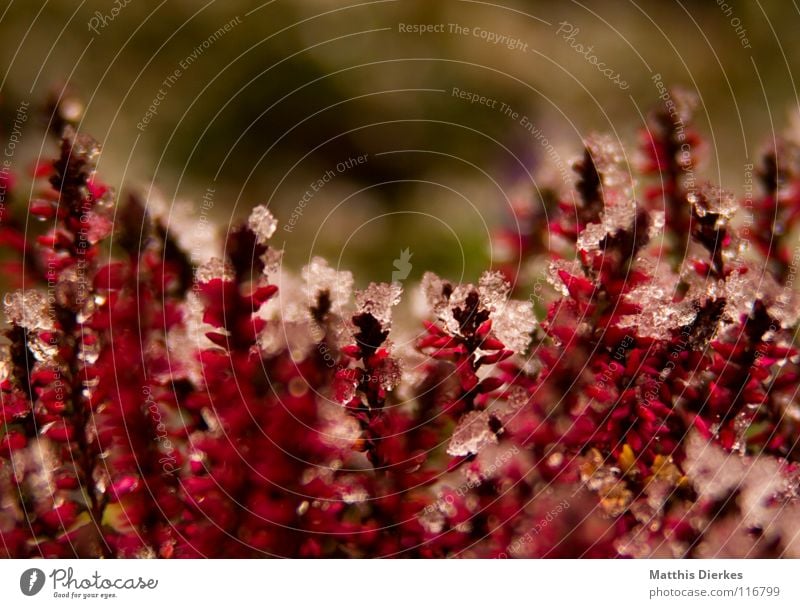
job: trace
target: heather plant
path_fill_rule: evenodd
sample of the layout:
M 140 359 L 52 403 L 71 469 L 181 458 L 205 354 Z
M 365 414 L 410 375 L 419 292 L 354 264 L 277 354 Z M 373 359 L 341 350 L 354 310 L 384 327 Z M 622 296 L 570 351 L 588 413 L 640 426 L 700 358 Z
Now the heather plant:
M 426 272 L 419 286 L 375 282 L 353 294 L 354 276 L 316 257 L 297 275 L 284 268 L 272 238 L 278 222 L 264 205 L 224 235 L 222 254 L 198 264 L 157 200 L 133 192 L 119 198 L 96 175 L 97 142 L 65 123 L 55 161 L 35 167 L 35 199 L 21 200 L 9 172 L 0 173 L 4 195 L 0 229 L 9 289 L 4 298 L 6 325 L 0 389 L 0 550 L 5 557 L 727 557 L 800 556 L 797 387 L 800 358 L 793 340 L 800 312 L 794 282 L 798 255 L 791 245 L 800 212 L 798 146 L 788 137 L 763 154 L 758 198 L 744 201 L 702 179 L 703 140 L 692 124 L 694 97 L 674 90 L 649 117 L 635 153 L 627 154 L 612 137 L 587 137 L 571 189 L 549 188 L 515 204 L 514 229 L 497 234 L 509 257 L 471 283 L 459 284 Z M 392 315 L 416 291 L 426 310 L 418 328 L 395 325 Z M 32 233 L 28 218 L 38 218 L 41 230 Z M 736 218 L 740 206 L 753 217 Z

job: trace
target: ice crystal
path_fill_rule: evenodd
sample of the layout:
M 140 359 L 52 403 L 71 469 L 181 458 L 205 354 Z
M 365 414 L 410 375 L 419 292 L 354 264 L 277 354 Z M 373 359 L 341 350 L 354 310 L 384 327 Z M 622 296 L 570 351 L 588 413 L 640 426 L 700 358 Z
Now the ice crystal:
M 24 478 L 27 492 L 38 502 L 44 502 L 53 497 L 55 485 L 54 475 L 59 463 L 56 446 L 46 438 L 42 437 L 32 442 L 27 449 L 16 454 L 15 463 L 16 475 L 20 478 Z
M 752 264 L 742 268 L 741 272 L 733 272 L 721 283 L 714 287 L 720 291 L 720 297 L 724 297 L 726 302 L 725 315 L 727 319 L 736 321 L 743 315 L 749 314 L 755 301 L 763 298 L 768 287 L 767 281 L 761 279 L 757 268 Z
M 314 345 L 325 337 L 325 332 L 312 318 L 307 302 L 305 289 L 301 282 L 287 273 L 281 272 L 276 274 L 275 278 L 279 288 L 277 295 L 266 302 L 258 312 L 258 316 L 269 322 L 259 336 L 259 345 L 264 355 L 275 356 L 287 350 L 293 361 L 304 360 L 313 350 Z M 328 354 L 329 361 L 333 355 Z
M 308 307 L 316 307 L 321 296 L 329 298 L 331 310 L 337 314 L 342 314 L 344 307 L 349 303 L 353 285 L 353 274 L 348 271 L 339 271 L 329 266 L 326 260 L 320 257 L 314 257 L 310 264 L 303 268 L 302 275 L 306 285 L 306 295 Z
M 664 211 L 653 211 L 650 216 L 651 222 L 648 232 L 648 237 L 651 241 L 662 234 L 666 225 L 666 215 Z
M 225 281 L 233 281 L 235 277 L 234 270 L 230 264 L 219 258 L 212 258 L 199 266 L 196 271 L 196 278 L 199 283 L 206 283 L 218 279 Z
M 445 326 L 450 333 L 458 334 L 460 330 L 459 324 L 453 315 L 453 308 L 462 307 L 470 290 L 474 288 L 470 285 L 460 285 L 454 286 L 431 272 L 426 272 L 421 283 L 421 288 L 426 300 L 429 312 L 433 313 Z
M 392 308 L 400 302 L 402 291 L 402 286 L 398 283 L 370 283 L 367 289 L 356 291 L 355 301 L 358 308 L 361 312 L 369 313 L 378 320 L 385 329 L 389 328 L 391 324 L 392 312 Z
M 278 221 L 265 205 L 254 207 L 248 219 L 248 226 L 256 236 L 257 243 L 261 245 L 266 245 L 275 232 L 277 228 Z
M 714 501 L 724 499 L 734 492 L 738 492 L 738 501 L 744 520 L 753 525 L 761 525 L 771 518 L 769 500 L 782 492 L 786 486 L 786 480 L 782 474 L 780 463 L 775 459 L 767 456 L 749 457 L 729 453 L 701 437 L 699 433 L 692 432 L 687 440 L 686 453 L 687 457 L 685 469 L 700 498 Z
M 577 245 L 579 249 L 586 251 L 596 250 L 606 237 L 614 235 L 621 231 L 643 229 L 634 225 L 636 214 L 636 205 L 634 200 L 627 200 L 612 206 L 607 206 L 605 211 L 601 215 L 602 223 L 590 223 L 578 236 Z
M 348 378 L 340 378 L 335 386 L 335 392 L 334 397 L 337 402 L 344 405 L 352 401 L 356 394 L 358 384 L 356 380 Z
M 714 227 L 721 230 L 727 223 L 736 213 L 738 209 L 738 204 L 736 199 L 732 193 L 719 187 L 709 184 L 705 184 L 700 187 L 699 191 L 690 192 L 687 196 L 688 201 L 693 205 L 698 216 L 702 218 L 710 214 L 719 216 Z
M 452 456 L 466 456 L 470 454 L 478 454 L 484 447 L 498 442 L 496 434 L 490 429 L 490 414 L 485 411 L 474 411 L 466 414 L 462 417 L 453 433 L 446 452 Z
M 195 294 L 189 294 L 191 298 L 183 309 L 185 321 L 184 326 L 171 328 L 165 336 L 165 343 L 169 364 L 165 369 L 159 372 L 154 372 L 154 376 L 157 380 L 166 382 L 170 379 L 187 379 L 197 386 L 202 385 L 202 368 L 194 354 L 200 351 L 215 347 L 205 334 L 216 329 L 209 324 L 203 323 L 202 318 L 202 305 Z M 151 349 L 149 354 L 154 355 L 161 352 L 162 347 Z
M 352 417 L 347 415 L 342 407 L 333 403 L 329 403 L 322 407 L 321 415 L 323 422 L 321 431 L 322 435 L 321 438 L 328 446 L 344 449 L 350 449 L 359 440 L 361 433 L 361 429 L 357 421 Z
M 202 264 L 214 257 L 220 257 L 222 253 L 221 242 L 212 223 L 208 219 L 206 212 L 199 213 L 196 207 L 191 201 L 181 200 L 174 200 L 169 203 L 157 189 L 152 188 L 147 203 L 147 211 L 150 216 L 157 223 L 173 238 L 181 250 L 186 253 L 194 264 Z M 139 230 L 138 226 L 134 229 Z
M 509 300 L 491 315 L 493 326 L 493 332 L 506 348 L 523 354 L 530 344 L 532 333 L 537 323 L 531 302 L 518 300 Z
M 549 264 L 546 278 L 547 282 L 551 285 L 562 295 L 566 297 L 569 296 L 569 290 L 559 274 L 562 270 L 571 276 L 583 276 L 583 271 L 580 262 L 576 260 L 555 259 Z
M 626 295 L 630 303 L 641 304 L 641 310 L 638 314 L 621 316 L 619 326 L 625 328 L 636 328 L 639 334 L 656 339 L 668 339 L 674 330 L 691 325 L 696 317 L 697 311 L 697 306 L 691 299 L 685 298 L 678 302 L 674 301 L 678 288 L 679 281 L 677 276 L 663 270 L 656 273 L 653 280 L 636 287 Z
M 508 392 L 505 398 L 493 401 L 487 409 L 490 414 L 495 416 L 504 424 L 512 421 L 517 414 L 530 400 L 530 396 L 526 390 L 519 386 L 513 386 Z
M 281 249 L 274 249 L 273 247 L 269 247 L 265 253 L 260 257 L 264 265 L 264 275 L 272 276 L 280 273 L 283 261 L 283 257 L 284 251 Z
M 608 236 L 623 230 L 629 230 L 634 224 L 636 216 L 636 204 L 633 198 L 633 181 L 630 173 L 624 166 L 625 157 L 619 142 L 609 136 L 592 134 L 585 141 L 585 146 L 599 176 L 602 193 L 603 209 L 600 215 L 600 222 L 588 223 L 578 236 L 577 244 L 579 249 L 586 251 L 597 249 L 600 243 Z
M 440 534 L 444 528 L 446 521 L 446 517 L 440 509 L 437 508 L 432 510 L 427 510 L 420 515 L 419 520 L 420 524 L 427 533 L 434 534 Z
M 603 223 L 589 223 L 581 232 L 578 236 L 577 245 L 581 250 L 588 251 L 596 249 L 601 241 L 606 238 L 609 232 L 607 226 Z
M 262 352 L 265 356 L 275 356 L 287 350 L 294 362 L 303 361 L 312 351 L 316 342 L 309 323 L 286 321 L 282 324 L 269 324 L 262 332 L 259 337 L 259 345 Z
M 7 321 L 31 331 L 47 330 L 54 328 L 54 321 L 48 303 L 47 297 L 43 292 L 36 290 L 20 290 L 5 294 L 4 301 L 4 309 Z
M 620 142 L 610 135 L 594 133 L 585 138 L 584 143 L 599 174 L 605 187 L 614 188 L 629 185 L 631 175 L 620 167 L 626 159 Z
M 491 313 L 501 309 L 508 299 L 511 290 L 511 286 L 500 271 L 487 271 L 481 276 L 479 281 L 478 290 L 483 307 Z
M 388 357 L 382 360 L 376 371 L 379 377 L 379 381 L 382 388 L 387 391 L 392 391 L 400 384 L 402 377 L 402 369 L 398 359 Z
M 448 308 L 449 301 L 452 290 L 452 286 L 432 272 L 426 272 L 423 276 L 420 285 L 421 290 L 424 295 L 429 311 L 438 316 L 442 314 L 444 310 Z

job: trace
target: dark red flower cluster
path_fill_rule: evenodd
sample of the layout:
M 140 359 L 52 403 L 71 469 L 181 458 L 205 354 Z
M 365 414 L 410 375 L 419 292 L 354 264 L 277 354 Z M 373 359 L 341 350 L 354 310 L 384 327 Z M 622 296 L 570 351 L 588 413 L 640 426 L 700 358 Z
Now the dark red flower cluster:
M 0 391 L 0 554 L 10 557 L 496 557 L 755 556 L 800 555 L 796 529 L 800 516 L 798 459 L 800 354 L 792 342 L 800 311 L 794 281 L 799 253 L 790 249 L 800 211 L 800 155 L 789 140 L 763 156 L 761 194 L 744 201 L 701 180 L 702 140 L 691 124 L 692 96 L 676 91 L 649 118 L 633 168 L 626 165 L 621 146 L 606 136 L 589 137 L 570 191 L 546 190 L 541 207 L 520 204 L 514 230 L 499 236 L 512 264 L 483 274 L 476 284 L 453 284 L 428 272 L 418 288 L 429 312 L 419 332 L 395 325 L 392 313 L 404 292 L 400 284 L 371 284 L 351 298 L 353 276 L 315 257 L 298 278 L 284 269 L 270 240 L 278 222 L 263 206 L 227 234 L 219 256 L 197 259 L 156 201 L 132 193 L 118 200 L 95 174 L 98 144 L 66 125 L 58 158 L 35 169 L 39 194 L 23 209 L 8 173 L 1 174 L 0 243 L 10 252 L 3 265 L 16 279 L 3 300 L 7 319 Z M 43 229 L 32 237 L 24 214 L 40 219 Z M 753 217 L 736 218 L 740 205 Z

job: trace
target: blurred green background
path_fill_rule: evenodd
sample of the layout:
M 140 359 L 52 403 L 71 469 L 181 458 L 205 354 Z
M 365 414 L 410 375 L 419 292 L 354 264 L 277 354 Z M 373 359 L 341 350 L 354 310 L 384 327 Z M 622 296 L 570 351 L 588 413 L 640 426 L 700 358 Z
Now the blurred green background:
M 793 73 L 800 51 L 795 39 L 800 16 L 792 2 L 577 2 L 410 0 L 351 3 L 322 0 L 240 1 L 137 0 L 40 2 L 18 0 L 2 4 L 0 26 L 4 139 L 21 100 L 40 105 L 66 84 L 86 102 L 83 128 L 105 144 L 98 170 L 116 187 L 157 185 L 167 203 L 188 199 L 199 202 L 214 187 L 212 215 L 222 226 L 246 216 L 254 204 L 268 203 L 281 222 L 276 240 L 285 243 L 287 262 L 297 268 L 316 254 L 358 271 L 358 282 L 390 280 L 394 261 L 405 247 L 413 253 L 410 280 L 429 269 L 457 279 L 472 280 L 499 255 L 489 247 L 490 232 L 509 220 L 509 198 L 531 190 L 535 179 L 563 181 L 554 160 L 566 167 L 580 150 L 580 139 L 592 131 L 608 131 L 630 142 L 659 95 L 651 77 L 697 89 L 701 99 L 700 127 L 710 138 L 707 174 L 735 192 L 743 191 L 744 166 L 776 132 L 785 129 L 798 105 Z M 15 165 L 25 157 L 53 154 L 41 122 L 29 121 Z M 599 71 L 598 61 L 630 85 L 625 91 Z M 453 87 L 487 98 L 485 105 L 453 96 Z M 407 32 L 407 24 L 442 25 L 422 34 Z M 161 90 L 159 105 L 147 125 L 137 128 Z M 366 162 L 341 164 L 366 154 Z M 502 35 L 515 45 L 495 44 Z M 451 23 L 471 30 L 451 31 Z M 311 184 L 325 182 L 315 193 Z

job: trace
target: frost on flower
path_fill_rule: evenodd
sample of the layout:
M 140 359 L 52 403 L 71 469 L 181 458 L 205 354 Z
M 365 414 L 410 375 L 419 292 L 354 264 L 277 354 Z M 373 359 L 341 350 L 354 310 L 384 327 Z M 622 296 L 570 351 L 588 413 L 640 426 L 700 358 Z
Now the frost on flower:
M 636 203 L 632 199 L 619 202 L 614 206 L 607 206 L 601 216 L 602 223 L 590 223 L 578 236 L 577 245 L 580 250 L 591 251 L 599 248 L 601 243 L 609 236 L 613 236 L 622 231 L 647 229 L 649 234 L 650 226 L 636 226 Z
M 714 185 L 706 183 L 702 185 L 698 191 L 690 192 L 687 196 L 688 202 L 694 206 L 695 211 L 700 218 L 711 216 L 716 216 L 716 228 L 722 228 L 733 218 L 737 211 L 739 206 L 737 201 L 733 193 Z
M 477 286 L 470 284 L 453 285 L 441 279 L 433 273 L 425 273 L 421 287 L 431 312 L 435 314 L 451 334 L 460 335 L 462 326 L 456 316 L 457 310 L 466 311 L 469 307 L 468 299 L 476 294 L 481 310 L 486 312 L 491 320 L 494 334 L 507 348 L 521 352 L 526 349 L 530 341 L 530 335 L 536 323 L 536 319 L 530 302 L 509 299 L 511 286 L 501 273 L 496 271 L 487 271 L 481 277 Z
M 261 245 L 266 245 L 268 241 L 273 235 L 277 228 L 278 221 L 265 205 L 255 206 L 248 219 L 248 226 L 255 235 L 257 243 Z
M 378 368 L 375 370 L 378 376 L 381 387 L 387 391 L 393 391 L 400 383 L 403 376 L 400 360 L 392 357 L 387 357 L 381 361 Z
M 601 178 L 603 186 L 611 188 L 626 186 L 630 184 L 630 173 L 622 168 L 625 161 L 625 156 L 620 142 L 609 134 L 592 133 L 585 139 L 584 144 L 590 155 L 596 169 Z
M 432 272 L 427 272 L 422 276 L 420 287 L 430 311 L 437 316 L 441 316 L 448 307 L 449 300 L 453 290 L 452 285 L 442 279 Z
M 698 432 L 692 432 L 688 439 L 686 449 L 687 459 L 685 469 L 700 498 L 713 501 L 723 500 L 734 493 L 738 494 L 737 501 L 745 521 L 750 525 L 762 525 L 775 516 L 775 509 L 770 504 L 771 500 L 785 491 L 787 483 L 778 460 L 767 456 L 743 457 L 736 453 L 728 453 L 716 445 L 702 438 Z
M 314 257 L 310 264 L 303 268 L 302 275 L 306 285 L 306 300 L 309 308 L 318 308 L 321 304 L 336 314 L 341 314 L 343 309 L 349 302 L 351 296 L 353 284 L 353 274 L 348 271 L 339 271 L 329 266 L 326 260 L 320 257 Z
M 508 349 L 523 353 L 527 348 L 531 339 L 531 334 L 536 324 L 536 319 L 532 304 L 528 301 L 510 299 L 511 286 L 502 273 L 495 271 L 487 271 L 480 277 L 478 289 L 482 305 L 490 314 L 494 334 Z
M 215 347 L 214 343 L 206 336 L 207 332 L 215 331 L 215 327 L 203 321 L 203 315 L 204 307 L 197 294 L 191 291 L 187 294 L 185 303 L 181 308 L 184 324 L 169 329 L 165 337 L 166 345 L 169 356 L 170 367 L 163 372 L 162 379 L 173 378 L 187 378 L 197 386 L 202 385 L 202 370 L 199 362 L 193 354 Z
M 508 349 L 521 353 L 527 349 L 531 341 L 532 334 L 537 322 L 531 302 L 521 300 L 508 300 L 505 305 L 491 315 L 493 324 L 492 328 L 495 335 Z
M 521 410 L 527 405 L 530 400 L 530 395 L 525 389 L 519 386 L 513 386 L 504 399 L 498 399 L 492 402 L 487 410 L 490 415 L 496 416 L 501 423 L 505 426 L 514 419 Z
M 35 290 L 20 290 L 6 294 L 4 298 L 4 309 L 7 321 L 31 331 L 53 329 L 53 322 L 48 304 L 47 297 L 43 292 Z
M 697 304 L 689 297 L 675 303 L 675 297 L 678 292 L 679 277 L 666 269 L 654 268 L 652 280 L 636 287 L 627 294 L 628 302 L 641 305 L 641 311 L 637 314 L 621 316 L 619 326 L 625 328 L 636 328 L 639 334 L 656 339 L 669 339 L 672 331 L 691 325 L 697 315 Z
M 199 266 L 196 271 L 196 278 L 199 283 L 207 283 L 216 279 L 220 279 L 225 282 L 232 281 L 235 279 L 235 272 L 231 265 L 219 258 L 212 258 Z
M 323 339 L 325 333 L 313 320 L 306 300 L 304 287 L 297 278 L 287 273 L 277 273 L 278 294 L 266 302 L 257 313 L 259 317 L 271 322 L 267 324 L 259 336 L 259 347 L 265 356 L 274 356 L 284 351 L 288 352 L 293 361 L 301 361 L 311 353 L 316 343 Z
M 109 232 L 109 190 L 95 177 L 92 154 L 82 141 L 64 141 L 61 159 L 40 168 L 46 193 L 3 217 L 4 257 L 20 253 L 25 283 L 41 288 L 5 296 L 6 327 L 0 358 L 0 557 L 328 557 L 402 557 L 599 556 L 800 555 L 800 475 L 798 461 L 800 352 L 790 338 L 798 317 L 796 233 L 800 216 L 800 158 L 769 152 L 755 175 L 748 239 L 740 239 L 732 220 L 737 204 L 729 192 L 691 180 L 680 168 L 694 162 L 700 134 L 688 126 L 680 132 L 690 152 L 672 149 L 689 104 L 675 92 L 676 112 L 657 114 L 641 134 L 646 151 L 641 204 L 637 203 L 622 149 L 611 137 L 589 137 L 572 197 L 551 189 L 539 214 L 528 200 L 518 204 L 503 266 L 462 285 L 426 272 L 419 289 L 419 320 L 404 327 L 393 308 L 401 299 L 400 284 L 372 283 L 350 302 L 353 276 L 316 257 L 298 274 L 281 267 L 281 252 L 267 245 L 278 224 L 265 205 L 227 234 L 225 258 L 206 243 L 213 231 L 184 205 L 151 200 L 152 231 L 138 199 L 122 214 L 123 246 L 98 242 Z M 536 321 L 531 303 L 512 299 L 516 282 L 538 299 L 538 271 L 549 263 L 548 281 L 566 298 L 548 302 L 537 348 L 527 352 Z M 54 227 L 30 241 L 18 216 L 27 210 Z M 75 232 L 83 213 L 88 222 L 85 252 Z M 546 254 L 547 228 L 558 234 L 556 254 Z M 196 266 L 197 290 L 189 289 Z
M 458 322 L 453 315 L 453 309 L 457 307 L 463 307 L 467 296 L 472 286 L 454 286 L 431 272 L 427 272 L 422 276 L 421 289 L 425 297 L 429 311 L 435 315 L 445 326 L 450 333 L 457 334 L 460 328 Z
M 454 431 L 446 452 L 452 456 L 466 456 L 470 454 L 478 454 L 485 446 L 499 443 L 497 437 L 490 425 L 490 414 L 485 411 L 474 411 L 466 414 L 462 417 Z
M 370 283 L 367 289 L 356 291 L 355 299 L 358 309 L 362 312 L 368 313 L 378 320 L 384 328 L 388 328 L 391 324 L 392 312 L 392 308 L 400 302 L 402 291 L 402 286 L 398 283 Z
M 546 279 L 548 283 L 554 287 L 559 293 L 565 297 L 569 297 L 569 291 L 566 285 L 560 276 L 560 272 L 565 272 L 571 276 L 583 276 L 583 270 L 579 261 L 575 260 L 556 259 L 549 263 Z
M 357 441 L 361 434 L 361 430 L 356 420 L 350 416 L 348 416 L 342 408 L 323 401 L 321 408 L 322 427 L 321 428 L 321 440 L 332 447 L 339 449 L 350 449 Z
M 283 261 L 283 257 L 284 251 L 281 249 L 277 249 L 271 247 L 260 257 L 264 265 L 264 274 L 270 276 L 280 273 Z
M 578 248 L 585 251 L 594 251 L 607 236 L 636 227 L 637 206 L 633 196 L 633 180 L 624 163 L 625 157 L 619 142 L 609 136 L 592 134 L 585 141 L 586 151 L 591 158 L 600 180 L 603 208 L 599 215 L 600 222 L 592 222 L 586 225 L 578 236 Z
M 483 306 L 491 313 L 501 309 L 508 299 L 511 291 L 511 286 L 505 278 L 502 273 L 495 271 L 487 271 L 480 277 L 478 290 Z
M 180 249 L 188 255 L 194 264 L 201 264 L 216 256 L 220 256 L 222 252 L 222 245 L 215 228 L 212 223 L 205 220 L 205 216 L 198 213 L 196 206 L 191 201 L 179 200 L 173 201 L 169 204 L 162 194 L 155 188 L 151 188 L 146 208 L 147 214 L 167 233 L 173 238 Z

